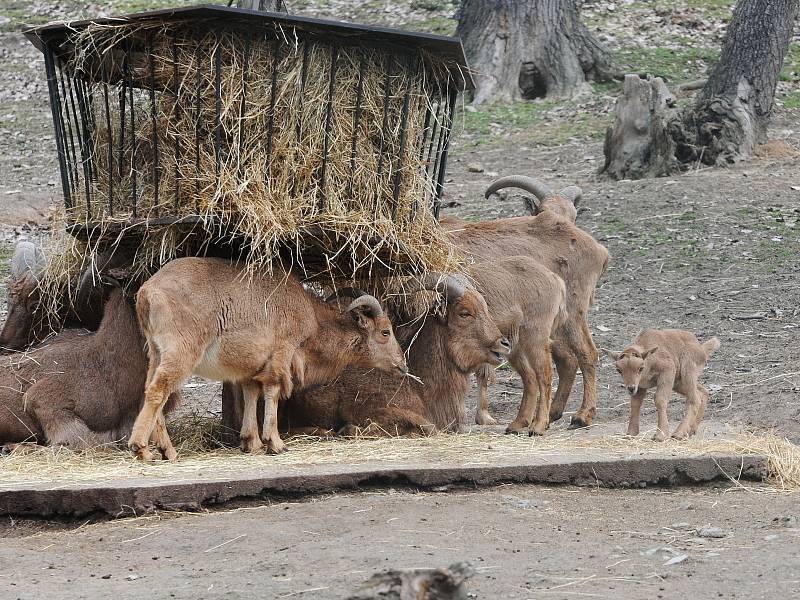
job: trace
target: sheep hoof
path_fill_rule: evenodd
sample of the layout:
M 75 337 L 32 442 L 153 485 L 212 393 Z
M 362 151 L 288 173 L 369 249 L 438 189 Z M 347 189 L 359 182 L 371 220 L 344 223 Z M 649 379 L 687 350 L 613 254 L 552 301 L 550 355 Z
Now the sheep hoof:
M 177 461 L 178 454 L 175 448 L 168 448 L 166 449 L 161 449 L 160 451 L 163 459 L 173 463 Z
M 506 428 L 505 433 L 507 434 L 511 434 L 518 435 L 522 434 L 525 428 L 524 426 L 520 427 L 513 424 L 511 424 Z
M 277 443 L 270 441 L 267 446 L 267 453 L 275 455 L 280 454 L 286 452 L 287 448 L 285 444 L 281 441 Z
M 589 427 L 591 424 L 591 420 L 581 417 L 576 414 L 572 418 L 570 423 L 567 429 L 577 429 Z
M 475 423 L 478 425 L 493 425 L 497 424 L 497 420 L 490 416 L 488 412 L 483 411 L 476 413 Z
M 12 454 L 13 450 L 10 446 L 10 445 L 7 444 L 0 447 L 0 456 L 7 456 L 11 454 Z
M 659 430 L 653 437 L 653 441 L 659 442 L 663 442 L 666 441 L 667 437 L 664 433 Z
M 536 428 L 531 428 L 529 431 L 529 437 L 537 436 L 543 436 L 544 434 L 544 430 L 540 432 L 535 429 Z
M 561 419 L 563 415 L 563 411 L 560 411 L 556 412 L 551 412 L 549 415 L 549 421 L 551 424 L 556 422 L 560 420 Z

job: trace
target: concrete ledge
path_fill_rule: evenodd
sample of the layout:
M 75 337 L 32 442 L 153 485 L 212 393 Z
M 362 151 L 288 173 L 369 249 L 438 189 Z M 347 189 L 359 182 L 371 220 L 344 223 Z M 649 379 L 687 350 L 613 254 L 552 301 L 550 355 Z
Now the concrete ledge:
M 272 495 L 303 496 L 371 486 L 408 486 L 426 488 L 448 485 L 495 485 L 503 483 L 527 483 L 593 485 L 608 487 L 640 487 L 703 483 L 719 479 L 763 480 L 768 474 L 767 457 L 727 454 L 680 457 L 657 454 L 652 456 L 591 458 L 585 455 L 574 457 L 566 455 L 481 466 L 385 463 L 309 467 L 292 471 L 220 473 L 218 477 L 181 480 L 177 482 L 163 479 L 141 478 L 83 484 L 37 484 L 13 487 L 0 485 L 0 515 L 41 516 L 79 516 L 100 512 L 114 517 L 140 515 L 154 509 L 191 509 L 220 504 L 236 499 L 257 499 Z

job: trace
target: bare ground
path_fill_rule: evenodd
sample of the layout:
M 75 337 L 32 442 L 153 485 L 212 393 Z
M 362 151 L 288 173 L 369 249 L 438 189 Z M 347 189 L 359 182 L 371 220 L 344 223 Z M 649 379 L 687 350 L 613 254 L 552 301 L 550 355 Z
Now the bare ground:
M 800 595 L 800 531 L 797 527 L 795 498 L 765 492 L 725 491 L 713 488 L 629 491 L 561 487 L 509 486 L 492 489 L 423 493 L 394 489 L 323 497 L 300 503 L 275 499 L 267 505 L 195 515 L 162 515 L 94 524 L 57 525 L 28 522 L 0 529 L 0 596 L 7 598 L 254 598 L 342 599 L 376 570 L 444 566 L 460 560 L 471 560 L 479 572 L 468 584 L 471 598 L 773 598 Z M 698 537 L 697 528 L 716 527 L 721 538 Z

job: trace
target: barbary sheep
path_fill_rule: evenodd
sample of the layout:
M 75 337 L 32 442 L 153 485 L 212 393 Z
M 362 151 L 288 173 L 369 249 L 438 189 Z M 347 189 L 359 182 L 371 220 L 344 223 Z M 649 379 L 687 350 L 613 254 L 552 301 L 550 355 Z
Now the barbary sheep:
M 521 377 L 523 384 L 523 396 L 517 416 L 507 428 L 507 433 L 519 433 L 527 426 L 531 435 L 542 435 L 549 426 L 552 378 L 552 357 L 550 349 L 550 336 L 566 319 L 566 290 L 563 280 L 532 258 L 521 256 L 512 256 L 489 262 L 474 264 L 470 269 L 477 288 L 485 297 L 491 317 L 510 341 L 512 348 L 508 361 Z M 479 397 L 475 420 L 477 424 L 491 424 L 496 421 L 488 413 L 488 383 L 494 380 L 494 370 L 483 368 L 477 371 Z
M 92 334 L 82 330 L 67 330 L 48 339 L 41 345 L 26 352 L 3 357 L 0 370 L 0 442 L 9 451 L 21 442 L 45 443 L 79 449 L 125 440 L 142 405 L 147 367 L 143 337 L 139 329 L 131 299 L 127 299 L 121 289 L 115 287 L 110 293 L 98 331 Z M 165 458 L 174 458 L 175 451 L 166 439 L 161 442 Z M 164 409 L 168 412 L 177 401 L 174 396 Z
M 658 428 L 654 436 L 655 441 L 664 441 L 668 435 L 667 403 L 673 390 L 686 398 L 686 409 L 684 418 L 672 434 L 673 438 L 684 439 L 695 434 L 703 417 L 709 397 L 708 390 L 699 383 L 699 377 L 709 358 L 721 345 L 715 336 L 701 344 L 691 332 L 677 329 L 649 329 L 640 333 L 631 345 L 619 352 L 602 349 L 614 362 L 631 397 L 631 409 L 627 435 L 636 436 L 639 432 L 640 409 L 649 388 L 656 387 L 655 402 L 658 418 Z
M 45 257 L 41 250 L 31 242 L 23 240 L 18 242 L 12 255 L 7 300 L 7 316 L 0 335 L 0 352 L 23 350 L 32 344 L 43 340 L 49 332 L 48 324 L 41 307 L 39 282 L 45 265 Z M 96 330 L 103 316 L 103 296 L 92 284 L 92 269 L 87 269 L 82 275 L 78 287 L 78 292 L 74 301 L 66 294 L 61 300 L 62 311 L 59 316 L 66 328 L 84 327 L 90 330 Z M 98 273 L 115 269 L 129 262 L 131 257 L 124 251 L 100 253 L 95 262 Z
M 483 363 L 498 365 L 510 349 L 509 343 L 491 319 L 485 301 L 479 293 L 452 277 L 442 280 L 433 277 L 406 288 L 405 294 L 436 289 L 445 296 L 446 304 L 443 314 L 439 314 L 440 307 L 436 306 L 424 318 L 422 324 L 414 323 L 400 336 L 411 341 L 408 356 L 409 368 L 420 380 L 414 381 L 388 373 L 376 373 L 352 366 L 330 384 L 306 389 L 295 393 L 283 414 L 282 425 L 293 433 L 351 432 L 357 428 L 394 435 L 427 434 L 435 430 L 457 430 L 464 420 L 464 400 L 470 385 L 470 374 Z
M 564 216 L 572 197 L 577 197 L 576 192 L 563 192 L 566 197 L 548 192 L 548 188 L 532 178 L 516 176 L 512 179 L 502 178 L 487 189 L 487 195 L 497 191 L 501 182 L 510 182 L 534 194 L 540 201 L 537 216 L 514 217 L 475 223 L 446 218 L 441 221 L 444 228 L 448 230 L 454 242 L 477 261 L 490 263 L 506 256 L 519 255 L 529 257 L 559 276 L 567 286 L 566 316 L 562 324 L 553 332 L 551 348 L 559 377 L 558 387 L 550 411 L 550 422 L 561 418 L 580 366 L 584 382 L 582 407 L 573 415 L 570 427 L 583 427 L 591 424 L 596 412 L 596 366 L 598 355 L 588 324 L 588 313 L 593 301 L 596 284 L 609 262 L 609 252 L 590 235 L 574 225 L 571 218 Z
M 140 454 L 146 449 L 157 418 L 168 397 L 193 373 L 214 380 L 239 383 L 243 388 L 244 406 L 240 442 L 243 450 L 253 452 L 263 449 L 257 422 L 257 400 L 262 392 L 265 399 L 263 434 L 270 452 L 278 453 L 286 449 L 278 433 L 277 418 L 279 398 L 290 398 L 292 391 L 334 380 L 348 364 L 407 373 L 405 360 L 392 328 L 377 299 L 366 295 L 352 301 L 343 313 L 308 293 L 296 277 L 277 266 L 275 275 L 254 275 L 248 279 L 244 266 L 224 260 L 209 258 L 180 258 L 166 264 L 141 287 L 137 295 L 137 316 L 147 342 L 149 363 L 144 405 L 134 425 L 128 447 Z

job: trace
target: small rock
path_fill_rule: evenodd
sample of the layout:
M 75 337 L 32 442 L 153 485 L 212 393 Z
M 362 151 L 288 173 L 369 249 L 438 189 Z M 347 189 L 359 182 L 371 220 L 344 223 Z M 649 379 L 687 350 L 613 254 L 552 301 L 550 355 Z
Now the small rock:
M 480 165 L 475 163 L 470 163 L 467 167 L 468 172 L 477 173 L 482 173 L 484 172 L 484 168 Z
M 793 516 L 781 516 L 773 519 L 773 523 L 778 526 L 785 527 L 794 527 L 797 523 L 797 518 Z
M 101 575 L 101 579 L 107 580 L 111 578 L 112 576 L 111 574 L 107 574 L 102 576 Z
M 764 537 L 765 542 L 766 541 L 772 541 L 779 538 L 780 537 L 776 534 L 771 534 Z
M 728 534 L 720 528 L 716 527 L 703 527 L 696 530 L 697 536 L 703 538 L 723 538 Z
M 433 492 L 448 492 L 451 486 L 449 485 L 443 485 L 441 486 L 436 486 L 431 488 L 432 493 Z
M 677 564 L 682 562 L 689 558 L 687 554 L 682 554 L 672 558 L 664 563 L 664 566 L 667 566 Z
M 688 501 L 684 501 L 686 502 L 682 502 L 679 506 L 679 510 L 695 510 L 696 507 L 690 502 Z
M 136 574 L 130 574 L 125 577 L 125 579 L 128 581 L 132 581 L 136 580 L 140 578 L 140 576 Z
M 669 526 L 670 529 L 677 530 L 687 530 L 692 529 L 692 527 L 690 523 L 684 522 L 678 522 L 680 523 L 675 523 Z

